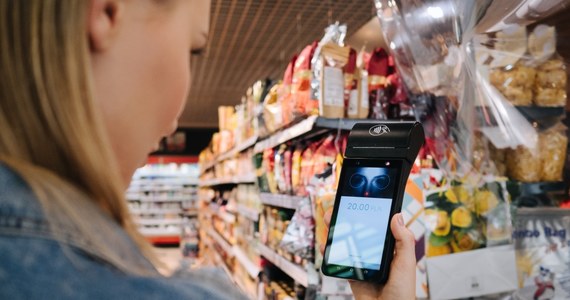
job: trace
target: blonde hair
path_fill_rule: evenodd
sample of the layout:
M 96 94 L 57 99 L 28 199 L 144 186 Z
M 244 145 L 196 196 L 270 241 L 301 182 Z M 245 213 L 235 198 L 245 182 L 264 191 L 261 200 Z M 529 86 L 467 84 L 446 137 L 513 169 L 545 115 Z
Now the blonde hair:
M 149 245 L 138 232 L 130 217 L 123 194 L 120 174 L 100 114 L 94 103 L 90 67 L 89 44 L 85 28 L 89 1 L 65 0 L 2 0 L 0 4 L 0 106 L 0 160 L 22 176 L 38 198 L 45 215 L 57 238 L 64 240 L 60 230 L 54 230 L 59 226 L 70 228 L 85 239 L 85 244 L 102 258 L 125 272 L 143 275 L 154 273 L 147 263 L 134 263 L 125 257 L 130 241 L 117 232 L 115 224 L 108 222 L 109 218 L 122 227 L 140 248 L 144 256 L 151 261 L 155 262 Z

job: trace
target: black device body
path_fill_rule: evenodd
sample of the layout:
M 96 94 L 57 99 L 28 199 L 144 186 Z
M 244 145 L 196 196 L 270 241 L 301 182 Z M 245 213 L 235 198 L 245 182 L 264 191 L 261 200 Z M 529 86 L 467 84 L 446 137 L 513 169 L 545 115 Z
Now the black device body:
M 384 122 L 379 124 L 359 123 L 355 124 L 349 136 L 332 214 L 328 237 L 321 269 L 324 275 L 347 279 L 383 283 L 388 279 L 395 243 L 389 226 L 392 216 L 401 211 L 405 187 L 414 162 L 425 139 L 423 128 L 419 122 Z

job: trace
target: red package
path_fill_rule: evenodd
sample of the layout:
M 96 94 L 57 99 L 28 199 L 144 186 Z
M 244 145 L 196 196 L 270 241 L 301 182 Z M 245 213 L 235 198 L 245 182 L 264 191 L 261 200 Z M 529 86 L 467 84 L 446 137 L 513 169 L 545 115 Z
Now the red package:
M 278 93 L 278 101 L 282 106 L 282 120 L 284 125 L 291 123 L 294 119 L 294 113 L 295 105 L 294 100 L 291 93 L 291 88 L 293 81 L 294 66 L 297 59 L 297 55 L 293 56 L 293 57 L 288 65 L 283 77 L 283 83 Z
M 292 159 L 294 148 L 293 146 L 289 146 L 285 151 L 283 155 L 284 169 L 284 177 L 286 193 L 289 194 L 292 192 L 292 181 L 291 177 L 292 169 Z
M 266 149 L 263 153 L 263 164 L 268 185 L 271 193 L 277 193 L 277 184 L 275 178 L 274 174 L 275 175 L 274 171 L 275 167 L 275 153 L 274 149 Z
M 370 118 L 375 119 L 386 119 L 386 112 L 388 104 L 388 96 L 385 89 L 387 84 L 387 78 L 389 66 L 389 58 L 387 52 L 382 48 L 377 48 L 373 53 L 368 64 L 367 70 L 368 72 L 369 98 L 370 104 L 369 103 L 370 114 Z
M 291 92 L 294 100 L 294 110 L 293 112 L 295 117 L 304 115 L 313 109 L 313 106 L 318 109 L 318 101 L 311 101 L 310 91 L 310 85 L 312 76 L 311 71 L 311 61 L 314 53 L 317 46 L 317 42 L 313 42 L 313 43 L 304 48 L 296 60 L 294 66 Z
M 301 173 L 302 155 L 304 151 L 304 145 L 300 144 L 295 147 L 295 149 L 292 154 L 291 171 L 291 187 L 293 194 L 297 194 L 298 189 L 302 185 L 301 180 Z
M 319 174 L 323 172 L 330 166 L 334 163 L 337 155 L 338 151 L 335 146 L 335 135 L 330 135 L 325 138 L 315 152 L 313 158 L 314 162 L 309 179 L 310 180 L 315 174 Z
M 314 157 L 313 157 L 316 150 L 319 146 L 319 141 L 312 144 L 303 152 L 301 162 L 300 185 L 299 183 L 298 189 L 296 193 L 300 196 L 307 196 L 308 193 L 306 188 L 308 184 L 310 179 L 312 176 L 313 166 L 315 162 Z
M 358 96 L 359 96 L 358 89 L 358 81 L 355 76 L 357 56 L 356 50 L 351 48 L 350 51 L 348 61 L 344 68 L 343 67 L 345 84 L 344 89 L 344 95 L 345 117 L 352 118 L 358 118 L 359 101 Z

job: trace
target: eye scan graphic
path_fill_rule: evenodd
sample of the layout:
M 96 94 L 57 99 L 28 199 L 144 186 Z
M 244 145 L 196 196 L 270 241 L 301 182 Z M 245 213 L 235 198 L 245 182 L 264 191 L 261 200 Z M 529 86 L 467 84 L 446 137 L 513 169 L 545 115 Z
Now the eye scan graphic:
M 394 168 L 370 167 L 346 167 L 345 174 L 336 221 L 328 259 L 327 263 L 351 267 L 379 270 L 389 223 L 390 210 L 392 205 L 399 170 Z

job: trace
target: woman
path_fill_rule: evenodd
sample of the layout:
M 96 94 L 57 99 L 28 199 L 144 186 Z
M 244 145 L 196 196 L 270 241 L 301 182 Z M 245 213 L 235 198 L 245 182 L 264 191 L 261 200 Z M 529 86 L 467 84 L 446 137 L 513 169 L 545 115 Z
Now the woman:
M 189 89 L 189 53 L 205 45 L 208 20 L 190 19 L 189 15 L 208 16 L 209 2 L 196 0 L 1 0 L 0 8 L 0 299 L 7 299 L 150 298 L 238 299 L 244 297 L 216 272 L 187 273 L 183 278 L 164 278 L 159 275 L 153 265 L 155 261 L 150 247 L 138 233 L 129 215 L 123 194 L 135 169 L 143 163 L 160 139 L 174 131 Z M 379 297 L 397 299 L 413 298 L 414 272 L 413 236 L 394 218 L 391 227 L 397 239 L 397 251 L 389 283 L 383 287 L 353 282 L 356 297 Z

